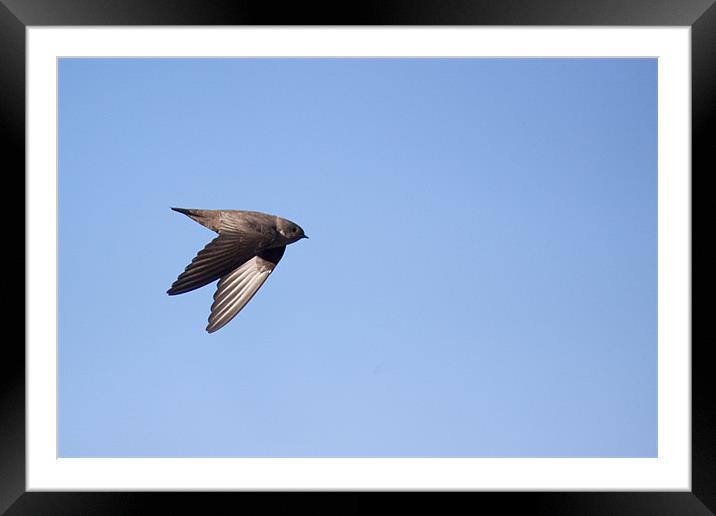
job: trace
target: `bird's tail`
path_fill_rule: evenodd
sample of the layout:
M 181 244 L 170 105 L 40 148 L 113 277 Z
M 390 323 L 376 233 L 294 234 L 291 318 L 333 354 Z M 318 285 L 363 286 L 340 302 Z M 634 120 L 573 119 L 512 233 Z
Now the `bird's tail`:
M 171 207 L 172 210 L 186 215 L 200 224 L 216 232 L 219 232 L 219 212 L 215 210 L 187 209 L 183 208 Z
M 194 209 L 190 209 L 171 207 L 172 210 L 183 214 L 204 225 L 204 220 L 210 218 L 211 213 L 214 213 L 209 210 Z
M 172 210 L 186 215 L 191 217 L 192 216 L 201 216 L 200 214 L 201 210 L 189 209 L 179 208 L 175 207 L 171 207 Z

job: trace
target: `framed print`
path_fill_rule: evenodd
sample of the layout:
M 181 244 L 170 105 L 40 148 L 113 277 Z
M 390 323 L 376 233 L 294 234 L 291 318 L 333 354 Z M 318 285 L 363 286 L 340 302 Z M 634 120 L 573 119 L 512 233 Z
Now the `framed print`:
M 24 170 L 26 199 L 26 344 L 13 347 L 3 375 L 2 510 L 9 514 L 134 513 L 150 500 L 187 507 L 187 490 L 201 509 L 258 491 L 347 491 L 356 510 L 376 491 L 458 491 L 539 513 L 708 514 L 713 508 L 713 427 L 707 361 L 691 328 L 691 171 L 713 163 L 706 133 L 713 109 L 715 7 L 707 3 L 656 9 L 634 3 L 619 8 L 589 1 L 569 13 L 557 7 L 503 10 L 480 2 L 388 9 L 389 3 L 355 20 L 330 10 L 271 13 L 259 7 L 180 2 L 169 11 L 161 2 L 87 9 L 76 2 L 3 2 L 3 111 L 15 168 Z

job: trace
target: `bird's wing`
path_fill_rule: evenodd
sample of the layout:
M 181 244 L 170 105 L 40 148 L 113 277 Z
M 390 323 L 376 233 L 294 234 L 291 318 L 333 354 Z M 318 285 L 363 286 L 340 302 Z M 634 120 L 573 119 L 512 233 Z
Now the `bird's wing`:
M 214 281 L 223 276 L 240 264 L 255 255 L 269 244 L 271 240 L 264 234 L 235 230 L 223 231 L 200 251 L 192 261 L 179 276 L 167 292 L 170 295 L 180 294 L 194 290 Z
M 226 275 L 219 281 L 216 292 L 213 297 L 214 301 L 211 307 L 211 312 L 206 330 L 210 333 L 215 332 L 226 324 L 240 312 L 243 307 L 247 304 L 263 284 L 279 262 L 285 251 L 285 246 L 266 250 L 243 263 L 237 268 Z

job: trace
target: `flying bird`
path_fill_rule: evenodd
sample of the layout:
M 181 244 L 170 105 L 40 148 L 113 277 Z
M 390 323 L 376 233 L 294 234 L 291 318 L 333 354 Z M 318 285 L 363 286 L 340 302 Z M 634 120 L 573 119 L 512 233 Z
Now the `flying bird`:
M 205 246 L 178 277 L 167 292 L 170 295 L 182 294 L 199 288 L 219 279 L 206 329 L 211 334 L 224 326 L 239 313 L 264 283 L 281 259 L 287 245 L 307 237 L 302 228 L 287 219 L 259 212 L 235 210 L 211 210 L 170 208 L 185 215 L 219 234 Z

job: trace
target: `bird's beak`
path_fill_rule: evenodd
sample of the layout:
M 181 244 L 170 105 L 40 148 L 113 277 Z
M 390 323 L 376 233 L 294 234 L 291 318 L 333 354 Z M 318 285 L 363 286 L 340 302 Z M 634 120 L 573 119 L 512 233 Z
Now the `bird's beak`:
M 307 235 L 303 235 L 303 239 L 304 238 L 308 239 L 309 237 Z

